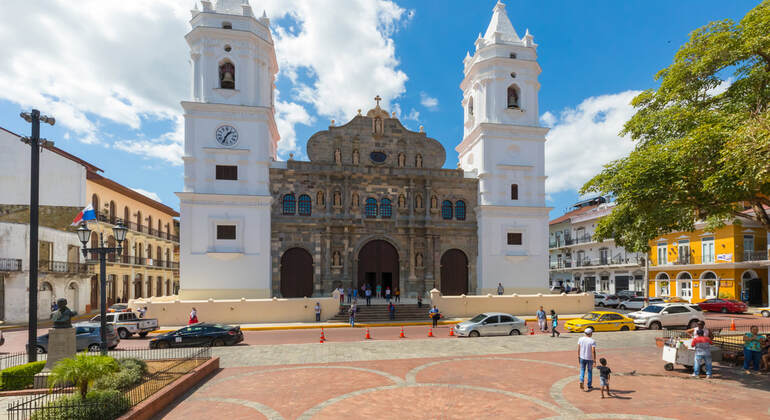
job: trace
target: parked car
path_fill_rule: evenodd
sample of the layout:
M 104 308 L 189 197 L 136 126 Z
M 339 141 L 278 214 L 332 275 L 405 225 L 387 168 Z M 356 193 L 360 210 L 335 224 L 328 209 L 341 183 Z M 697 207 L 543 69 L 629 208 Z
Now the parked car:
M 737 300 L 725 299 L 718 299 L 708 299 L 699 303 L 698 306 L 705 311 L 711 311 L 725 313 L 742 313 L 747 311 L 748 307 L 745 303 Z
M 770 307 L 762 307 L 764 308 L 759 308 L 759 309 L 761 316 L 765 317 L 766 318 L 770 317 Z
M 698 305 L 683 304 L 677 303 L 660 303 L 658 304 L 650 305 L 641 310 L 627 314 L 628 317 L 633 319 L 635 324 L 638 328 L 642 327 L 652 329 L 660 329 L 664 327 L 680 327 L 695 328 L 698 321 L 705 321 L 705 317 L 702 311 Z
M 606 296 L 605 294 L 598 293 L 594 293 L 594 306 L 598 306 L 599 302 L 603 300 Z
M 75 329 L 76 339 L 76 351 L 86 350 L 94 352 L 100 351 L 101 345 L 101 327 L 99 323 L 85 322 L 81 322 L 73 325 Z M 106 331 L 106 336 L 108 349 L 114 349 L 119 344 L 120 340 L 113 326 L 108 324 Z M 48 353 L 48 347 L 49 335 L 45 334 L 37 338 L 37 353 Z
M 643 296 L 643 292 L 639 291 L 621 290 L 616 292 L 616 295 L 620 298 L 624 300 L 635 297 L 641 297 Z
M 662 297 L 661 297 L 665 303 L 690 303 L 685 299 L 680 297 L 674 296 L 664 296 Z
M 596 306 L 603 307 L 616 307 L 618 306 L 620 302 L 619 298 L 615 295 L 605 295 L 603 299 L 600 299 L 596 305 Z M 595 301 L 596 303 L 596 298 Z
M 483 335 L 518 335 L 523 334 L 526 330 L 525 321 L 512 315 L 503 313 L 490 312 L 480 314 L 466 321 L 456 324 L 455 329 L 456 335 L 461 336 L 477 337 Z
M 586 328 L 591 327 L 596 331 L 626 331 L 636 329 L 634 320 L 616 312 L 600 311 L 592 311 L 577 319 L 570 320 L 565 323 L 565 327 L 568 331 L 575 332 L 583 332 Z
M 239 326 L 233 326 L 221 324 L 205 323 L 200 323 L 188 326 L 175 331 L 163 334 L 150 340 L 149 345 L 150 348 L 190 347 L 233 345 L 243 341 L 243 334 Z
M 148 333 L 158 329 L 158 323 L 157 319 L 145 318 L 139 318 L 136 313 L 130 312 L 115 312 L 106 314 L 107 323 L 113 325 L 121 339 L 126 339 L 130 337 L 134 334 L 137 334 L 141 337 L 145 337 Z M 101 316 L 98 315 L 90 319 L 91 322 L 97 323 L 101 323 Z
M 647 303 L 645 303 L 645 297 L 633 297 L 620 303 L 618 307 L 620 309 L 633 309 L 640 310 L 646 306 L 649 305 L 664 303 L 662 299 L 653 297 L 649 299 Z

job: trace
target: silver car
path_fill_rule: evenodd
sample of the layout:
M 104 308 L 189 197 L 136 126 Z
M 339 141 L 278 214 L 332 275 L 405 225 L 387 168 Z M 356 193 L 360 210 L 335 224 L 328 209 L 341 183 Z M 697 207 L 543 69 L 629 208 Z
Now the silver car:
M 101 337 L 100 336 L 100 323 L 82 322 L 80 323 L 72 324 L 75 329 L 76 339 L 76 351 L 86 350 L 94 352 L 100 350 Z M 114 349 L 119 344 L 120 340 L 112 324 L 108 324 L 106 337 L 107 341 L 107 345 L 109 349 Z M 37 353 L 48 353 L 48 334 L 37 337 Z
M 459 323 L 454 327 L 456 335 L 461 336 L 477 337 L 482 335 L 486 336 L 499 335 L 522 335 L 526 330 L 525 321 L 509 314 L 492 312 L 479 314 L 467 321 Z

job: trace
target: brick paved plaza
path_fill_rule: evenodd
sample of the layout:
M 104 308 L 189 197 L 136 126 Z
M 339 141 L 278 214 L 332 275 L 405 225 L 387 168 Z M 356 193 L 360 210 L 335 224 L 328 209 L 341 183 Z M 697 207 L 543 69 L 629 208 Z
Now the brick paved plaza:
M 457 339 L 442 338 L 404 341 L 333 342 L 334 332 L 330 330 L 328 343 L 249 346 L 215 349 L 222 360 L 222 369 L 168 409 L 160 418 L 185 420 L 219 418 L 226 412 L 228 419 L 246 419 L 431 418 L 484 419 L 501 418 L 691 418 L 720 418 L 747 419 L 766 418 L 770 412 L 770 378 L 766 375 L 746 376 L 737 368 L 715 367 L 715 379 L 693 379 L 683 370 L 666 372 L 654 342 L 655 332 L 605 333 L 594 335 L 598 343 L 597 355 L 608 359 L 614 374 L 610 384 L 619 397 L 601 400 L 600 391 L 582 392 L 577 385 L 576 334 L 564 334 L 558 339 L 542 336 Z M 597 372 L 594 386 L 599 386 Z

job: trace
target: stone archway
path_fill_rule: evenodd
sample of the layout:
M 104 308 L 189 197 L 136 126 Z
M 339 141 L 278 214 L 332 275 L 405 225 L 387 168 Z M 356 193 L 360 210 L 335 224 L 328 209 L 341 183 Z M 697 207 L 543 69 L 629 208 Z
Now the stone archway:
M 398 252 L 394 246 L 388 242 L 380 239 L 381 240 L 372 240 L 362 247 L 358 254 L 358 280 L 357 287 L 359 288 L 365 284 L 374 290 L 377 285 L 381 285 L 383 292 L 388 286 L 393 290 L 400 288 L 399 283 L 399 257 Z
M 440 275 L 440 287 L 442 295 L 457 295 L 468 294 L 468 259 L 465 253 L 458 249 L 450 249 L 443 253 L 440 262 L 441 266 Z
M 282 297 L 287 298 L 294 298 L 309 297 L 313 295 L 313 259 L 310 253 L 304 249 L 296 247 L 286 250 L 281 258 L 280 273 L 280 289 Z

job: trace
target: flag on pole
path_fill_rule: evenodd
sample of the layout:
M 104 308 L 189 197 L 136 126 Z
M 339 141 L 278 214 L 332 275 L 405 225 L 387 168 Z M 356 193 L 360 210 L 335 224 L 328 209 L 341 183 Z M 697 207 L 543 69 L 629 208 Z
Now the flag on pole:
M 92 220 L 96 220 L 96 215 L 94 209 L 90 203 L 88 206 L 79 212 L 72 222 L 72 226 L 75 226 L 79 224 L 84 221 Z

